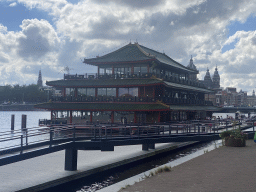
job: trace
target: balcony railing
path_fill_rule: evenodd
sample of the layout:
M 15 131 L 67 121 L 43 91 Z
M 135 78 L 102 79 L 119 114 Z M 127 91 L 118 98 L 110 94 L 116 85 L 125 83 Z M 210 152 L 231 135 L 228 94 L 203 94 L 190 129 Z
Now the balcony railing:
M 193 86 L 195 87 L 206 88 L 204 84 L 197 81 L 190 80 L 180 79 L 176 77 L 169 76 L 161 74 L 149 73 L 128 74 L 107 74 L 87 73 L 83 75 L 77 75 L 64 74 L 64 80 L 77 80 L 81 79 L 85 80 L 100 79 L 124 79 L 143 78 L 151 78 L 153 77 L 163 79 L 164 81 L 176 83 Z
M 51 100 L 53 102 L 133 102 L 140 103 L 144 102 L 149 103 L 154 103 L 158 101 L 162 102 L 163 103 L 175 105 L 204 105 L 211 106 L 214 104 L 210 101 L 206 101 L 197 99 L 198 100 L 188 99 L 182 99 L 167 97 L 154 97 L 156 98 L 150 97 L 124 97 L 104 96 L 95 97 L 91 96 L 80 96 L 76 97 L 70 96 L 66 96 L 68 97 L 52 97 Z

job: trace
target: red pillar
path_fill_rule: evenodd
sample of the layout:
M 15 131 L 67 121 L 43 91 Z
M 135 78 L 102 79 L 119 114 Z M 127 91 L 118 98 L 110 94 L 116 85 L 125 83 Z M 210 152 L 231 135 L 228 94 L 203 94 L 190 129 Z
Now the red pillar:
M 131 74 L 134 74 L 134 66 L 132 64 L 131 69 Z
M 144 85 L 144 97 L 146 97 L 146 90 Z
M 70 124 L 72 124 L 72 110 L 70 110 Z
M 150 69 L 149 64 L 147 66 L 147 73 L 149 73 Z
M 78 89 L 76 87 L 75 89 L 75 97 L 77 97 L 78 93 Z
M 155 86 L 153 86 L 153 98 L 155 98 Z
M 141 97 L 141 90 L 140 92 L 141 88 L 142 87 L 138 87 L 138 97 Z
M 66 97 L 66 88 L 63 88 L 63 97 Z
M 98 88 L 95 88 L 95 97 L 98 97 Z
M 112 76 L 114 73 L 114 66 L 112 66 Z
M 119 88 L 116 88 L 116 97 L 118 97 Z
M 92 124 L 92 111 L 90 111 L 90 121 Z
M 100 75 L 99 70 L 99 65 L 98 68 L 98 77 Z
M 159 110 L 158 122 L 162 121 L 161 120 L 161 112 Z
M 134 114 L 134 123 L 137 123 L 137 116 L 135 111 Z
M 114 123 L 114 111 L 111 111 L 111 123 Z

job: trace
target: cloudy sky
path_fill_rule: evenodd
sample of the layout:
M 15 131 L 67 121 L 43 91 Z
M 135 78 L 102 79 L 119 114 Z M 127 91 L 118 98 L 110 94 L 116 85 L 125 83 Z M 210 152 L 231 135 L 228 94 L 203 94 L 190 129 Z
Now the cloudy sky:
M 136 40 L 140 44 L 165 53 L 175 60 L 186 66 L 188 65 L 191 55 L 193 55 L 194 63 L 200 71 L 199 79 L 203 79 L 208 67 L 212 75 L 217 64 L 221 80 L 221 87 L 235 87 L 239 90 L 248 91 L 249 95 L 256 86 L 256 0 L 144 0 L 0 0 L 0 85 L 11 84 L 29 84 L 36 83 L 39 70 L 42 69 L 43 82 L 63 78 L 64 69 L 67 65 L 71 69 L 70 73 L 79 74 L 96 72 L 96 68 L 82 63 L 83 58 L 90 58 L 108 53 Z

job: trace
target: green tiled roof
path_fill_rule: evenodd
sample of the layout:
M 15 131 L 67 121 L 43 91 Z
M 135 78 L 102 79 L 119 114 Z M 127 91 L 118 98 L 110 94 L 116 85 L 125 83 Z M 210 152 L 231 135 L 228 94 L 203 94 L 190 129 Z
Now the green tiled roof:
M 71 110 L 98 111 L 156 111 L 168 110 L 170 109 L 166 106 L 161 104 L 154 104 L 156 103 L 150 104 L 143 104 L 137 103 L 139 104 L 123 103 L 74 103 L 57 103 L 49 102 L 47 103 L 37 104 L 33 107 L 44 109 L 55 110 Z
M 164 83 L 168 86 L 175 88 L 186 90 L 190 90 L 206 93 L 212 93 L 213 91 L 208 89 L 196 87 L 191 86 L 187 85 L 186 85 L 175 83 L 164 81 Z
M 174 105 L 170 105 L 170 110 L 174 110 L 187 111 L 220 111 L 221 109 L 221 108 L 213 106 L 188 106 Z
M 46 84 L 49 86 L 64 87 L 94 87 L 119 86 L 130 86 L 135 85 L 133 86 L 147 85 L 151 85 L 155 84 L 162 83 L 162 81 L 157 79 L 94 79 L 92 80 L 59 80 L 46 82 Z
M 89 59 L 84 59 L 84 63 L 90 64 L 94 65 L 111 63 L 115 63 L 130 62 L 139 62 L 144 61 L 155 60 L 159 62 L 168 66 L 174 67 L 174 68 L 193 73 L 198 73 L 197 71 L 190 69 L 175 61 L 169 57 L 165 54 L 155 51 L 146 47 L 142 46 L 137 43 L 133 44 L 129 44 L 115 51 L 108 54 L 104 55 L 103 56 Z
M 206 93 L 211 93 L 212 91 L 207 89 L 186 85 L 175 83 L 159 80 L 161 79 L 100 79 L 86 80 L 80 79 L 82 80 L 59 80 L 46 82 L 46 85 L 50 86 L 59 87 L 114 87 L 137 86 L 150 85 L 159 84 L 163 84 L 167 86 L 179 89 L 196 91 Z
M 156 59 L 160 62 L 164 64 L 170 65 L 170 66 L 184 70 L 191 72 L 191 71 L 196 72 L 196 71 L 189 69 L 186 67 L 177 62 L 169 57 L 165 54 L 161 53 L 158 52 L 148 48 L 141 45 L 139 45 L 141 49 L 142 48 L 144 52 L 151 54 L 149 55 L 154 55 Z
M 115 51 L 100 57 L 90 59 L 86 59 L 85 58 L 84 63 L 92 64 L 97 63 L 103 63 L 122 62 L 129 62 L 140 61 L 149 60 L 153 58 L 153 57 L 146 54 L 142 52 L 136 44 L 129 44 Z

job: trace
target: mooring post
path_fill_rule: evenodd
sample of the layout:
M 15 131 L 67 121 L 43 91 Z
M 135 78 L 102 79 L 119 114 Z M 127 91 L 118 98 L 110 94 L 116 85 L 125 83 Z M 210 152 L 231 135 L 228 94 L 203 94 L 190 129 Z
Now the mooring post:
M 22 114 L 24 115 L 22 115 L 22 120 L 21 127 L 22 131 L 26 129 L 26 124 L 27 120 L 26 122 L 27 118 L 27 115 Z
M 77 170 L 77 161 L 78 153 L 77 149 L 73 148 L 67 148 L 69 149 L 65 149 L 65 170 L 69 171 L 73 171 Z
M 15 130 L 14 129 L 14 126 L 15 116 L 16 115 L 12 114 L 11 119 L 11 131 Z

